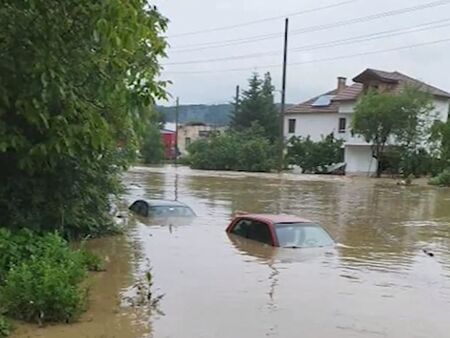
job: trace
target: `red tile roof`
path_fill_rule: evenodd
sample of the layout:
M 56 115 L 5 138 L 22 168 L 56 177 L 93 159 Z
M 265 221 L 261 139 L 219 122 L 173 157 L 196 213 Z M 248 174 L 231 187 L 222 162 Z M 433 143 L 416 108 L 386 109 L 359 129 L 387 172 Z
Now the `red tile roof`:
M 450 98 L 450 93 L 430 85 L 426 83 L 416 79 L 410 77 L 397 71 L 392 72 L 388 72 L 369 68 L 354 78 L 353 81 L 358 82 L 362 82 L 365 78 L 370 76 L 379 78 L 382 81 L 395 83 L 399 83 L 398 91 L 404 88 L 407 86 L 414 87 L 422 91 L 427 92 L 433 95 L 448 98 Z
M 349 86 L 338 94 L 334 99 L 336 101 L 341 101 L 356 100 L 359 96 L 363 90 L 363 85 L 358 83 L 355 83 L 350 86 Z
M 315 97 L 309 100 L 299 104 L 291 107 L 286 110 L 286 114 L 310 113 L 337 113 L 339 108 L 339 103 L 332 101 L 329 106 L 313 106 L 313 103 L 320 97 L 326 95 L 336 95 L 337 91 L 336 89 L 328 92 Z

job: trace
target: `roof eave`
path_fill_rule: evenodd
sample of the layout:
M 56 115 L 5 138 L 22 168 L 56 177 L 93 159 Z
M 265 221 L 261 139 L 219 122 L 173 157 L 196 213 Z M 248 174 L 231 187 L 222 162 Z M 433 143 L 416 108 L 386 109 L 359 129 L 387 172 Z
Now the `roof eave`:
M 397 80 L 386 78 L 380 75 L 374 71 L 370 69 L 367 69 L 355 77 L 353 79 L 354 82 L 359 83 L 364 83 L 367 78 L 375 78 L 384 82 L 389 83 L 398 83 L 399 81 Z

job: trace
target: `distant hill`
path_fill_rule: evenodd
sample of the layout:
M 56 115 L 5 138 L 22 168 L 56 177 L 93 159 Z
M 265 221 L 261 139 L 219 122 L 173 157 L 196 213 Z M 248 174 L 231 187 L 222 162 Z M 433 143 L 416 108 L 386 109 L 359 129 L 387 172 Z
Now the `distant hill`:
M 224 126 L 229 124 L 231 116 L 232 106 L 231 104 L 207 105 L 179 105 L 179 123 L 196 122 L 202 122 L 211 125 L 220 126 Z M 175 107 L 165 107 L 161 106 L 157 108 L 164 115 L 166 122 L 175 122 Z
M 233 106 L 230 104 L 206 105 L 200 104 L 194 105 L 180 105 L 179 110 L 179 123 L 200 122 L 211 125 L 220 126 L 228 125 L 231 119 L 231 114 Z M 175 122 L 175 106 L 168 107 L 160 106 L 156 109 L 164 114 L 165 120 L 167 122 Z M 287 104 L 286 107 L 292 106 L 291 104 Z

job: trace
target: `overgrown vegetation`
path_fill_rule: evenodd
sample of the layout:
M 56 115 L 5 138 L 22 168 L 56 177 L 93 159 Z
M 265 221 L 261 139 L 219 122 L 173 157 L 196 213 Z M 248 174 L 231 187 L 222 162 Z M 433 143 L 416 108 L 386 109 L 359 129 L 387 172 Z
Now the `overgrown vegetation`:
M 50 321 L 68 322 L 76 319 L 85 307 L 86 290 L 83 283 L 88 268 L 99 270 L 102 266 L 96 257 L 79 250 L 72 251 L 62 237 L 69 238 L 100 235 L 114 229 L 109 212 L 111 195 L 120 192 L 119 174 L 134 159 L 143 135 L 142 127 L 151 124 L 151 113 L 155 100 L 165 96 L 165 83 L 157 80 L 160 71 L 159 58 L 165 55 L 166 42 L 163 36 L 168 21 L 155 8 L 143 0 L 94 2 L 86 0 L 74 1 L 43 0 L 27 1 L 4 0 L 0 10 L 0 125 L 0 204 L 1 226 L 12 230 L 0 229 L 0 313 L 11 317 L 40 323 Z M 4 334 L 9 330 L 2 318 L 0 331 Z
M 318 142 L 313 142 L 309 137 L 305 138 L 299 137 L 292 137 L 289 141 L 287 152 L 287 161 L 292 165 L 297 165 L 302 168 L 302 171 L 311 173 L 322 172 L 322 168 L 329 165 L 343 162 L 343 141 L 335 138 L 331 133 Z
M 431 185 L 442 186 L 450 187 L 450 169 L 445 169 L 439 174 L 431 179 L 430 180 L 429 182 Z
M 56 234 L 37 235 L 28 230 L 22 230 L 16 233 L 0 228 L 0 296 L 1 312 L 13 318 L 41 324 L 45 322 L 70 322 L 76 319 L 85 309 L 87 290 L 83 282 L 89 270 L 98 270 L 102 266 L 98 257 L 83 250 L 72 250 L 64 239 Z
M 112 223 L 107 212 L 109 208 L 109 194 L 119 192 L 118 175 L 134 156 L 138 148 L 139 126 L 148 124 L 149 110 L 155 99 L 163 97 L 165 84 L 156 80 L 160 70 L 159 58 L 164 55 L 166 43 L 162 36 L 168 22 L 156 9 L 143 0 L 94 2 L 86 0 L 67 2 L 55 0 L 17 1 L 5 0 L 0 11 L 0 82 L 0 186 L 0 212 L 2 225 L 11 228 L 32 228 L 39 231 L 56 229 L 67 236 L 104 233 Z
M 240 132 L 234 131 L 220 135 L 213 136 L 209 139 L 199 140 L 191 144 L 188 150 L 189 152 L 188 160 L 192 168 L 210 170 L 228 170 L 258 172 L 269 172 L 275 168 L 275 147 L 268 139 L 264 137 L 264 129 L 254 123 L 253 126 L 245 131 Z
M 12 326 L 10 322 L 4 317 L 0 314 L 0 338 L 8 337 L 12 330 Z

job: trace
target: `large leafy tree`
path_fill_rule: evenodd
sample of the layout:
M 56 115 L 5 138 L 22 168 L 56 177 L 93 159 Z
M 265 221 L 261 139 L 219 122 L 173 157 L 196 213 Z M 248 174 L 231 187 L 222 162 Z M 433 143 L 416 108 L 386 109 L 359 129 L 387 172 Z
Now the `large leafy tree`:
M 157 80 L 160 69 L 158 61 L 164 54 L 166 43 L 162 36 L 168 22 L 155 8 L 143 0 L 70 1 L 50 0 L 3 0 L 0 10 L 0 226 L 31 227 L 42 230 L 59 229 L 67 233 L 101 232 L 109 222 L 107 215 L 109 194 L 116 190 L 118 170 L 126 165 L 130 154 L 134 154 L 138 139 L 135 127 L 147 121 L 148 107 L 152 105 L 155 99 L 164 96 L 164 83 Z
M 402 150 L 403 162 L 407 161 L 414 154 L 418 153 L 423 146 L 429 129 L 430 114 L 433 109 L 429 95 L 415 88 L 407 88 L 398 94 L 387 92 L 383 93 L 379 93 L 375 91 L 370 91 L 362 97 L 355 108 L 352 124 L 353 132 L 362 136 L 368 142 L 372 144 L 373 157 L 378 160 L 377 178 L 381 175 L 383 156 L 389 143 L 395 144 L 400 146 Z
M 249 80 L 249 88 L 243 92 L 242 96 L 239 101 L 234 103 L 234 107 L 231 125 L 234 130 L 241 131 L 250 128 L 255 122 L 265 129 L 265 135 L 272 141 L 274 142 L 279 132 L 278 126 L 277 109 L 274 100 L 274 88 L 270 74 L 271 73 L 266 73 L 263 79 L 255 72 Z

